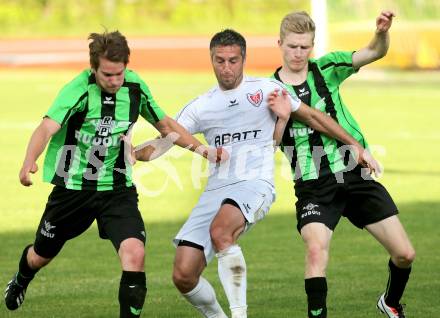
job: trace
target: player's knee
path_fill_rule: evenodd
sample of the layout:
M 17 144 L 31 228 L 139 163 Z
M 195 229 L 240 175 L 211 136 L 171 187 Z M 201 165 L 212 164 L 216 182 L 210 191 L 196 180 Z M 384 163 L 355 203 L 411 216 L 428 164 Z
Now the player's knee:
M 127 241 L 122 242 L 119 251 L 119 253 L 124 270 L 139 271 L 143 271 L 144 267 L 145 251 L 143 244 L 139 242 L 126 240 Z
M 210 234 L 213 246 L 216 251 L 220 251 L 225 249 L 233 244 L 233 239 L 232 234 L 230 234 L 221 227 L 220 227 L 215 226 L 210 228 Z
M 308 263 L 311 264 L 319 264 L 323 262 L 325 260 L 326 256 L 326 250 L 321 244 L 317 243 L 312 243 L 307 245 L 307 255 Z
M 414 249 L 415 248 L 409 247 L 397 255 L 396 260 L 397 264 L 395 264 L 399 267 L 407 267 L 411 265 L 415 258 L 416 254 L 416 253 Z
M 144 265 L 145 253 L 144 247 L 135 247 L 133 248 L 132 248 L 126 253 L 128 260 L 133 266 L 138 268 L 138 270 L 142 270 Z
M 411 248 L 410 251 L 407 256 L 407 260 L 411 262 L 410 263 L 414 262 L 414 261 L 416 257 L 416 252 L 414 248 Z
M 197 280 L 198 278 L 194 276 L 191 272 L 192 271 L 185 270 L 184 268 L 177 266 L 175 266 L 173 271 L 172 278 L 173 282 L 178 289 L 183 293 L 185 293 L 191 291 L 197 284 Z

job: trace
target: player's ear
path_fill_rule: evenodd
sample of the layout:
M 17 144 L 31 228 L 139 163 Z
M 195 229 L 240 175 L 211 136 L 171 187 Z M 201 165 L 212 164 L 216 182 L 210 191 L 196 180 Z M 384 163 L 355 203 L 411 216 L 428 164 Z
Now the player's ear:
M 283 46 L 282 45 L 282 40 L 280 39 L 279 38 L 277 42 L 279 47 Z

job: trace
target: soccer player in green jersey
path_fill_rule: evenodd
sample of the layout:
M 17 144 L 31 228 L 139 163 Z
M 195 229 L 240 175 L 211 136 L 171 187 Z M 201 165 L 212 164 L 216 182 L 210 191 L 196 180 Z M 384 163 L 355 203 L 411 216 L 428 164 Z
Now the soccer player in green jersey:
M 415 252 L 397 215 L 397 208 L 389 194 L 381 184 L 375 181 L 352 160 L 345 146 L 337 140 L 324 135 L 302 123 L 291 119 L 288 123 L 282 139 L 282 149 L 291 160 L 292 172 L 295 183 L 295 193 L 298 199 L 296 206 L 298 229 L 305 243 L 306 254 L 305 261 L 305 287 L 308 303 L 308 317 L 327 317 L 326 298 L 327 293 L 326 268 L 328 263 L 330 242 L 334 230 L 341 216 L 346 216 L 357 228 L 366 228 L 385 248 L 390 253 L 389 268 L 389 279 L 385 293 L 380 296 L 377 305 L 379 309 L 390 317 L 405 317 L 400 301 L 408 280 Z M 342 100 L 339 91 L 340 84 L 363 66 L 381 58 L 386 55 L 389 45 L 389 30 L 394 16 L 393 12 L 385 11 L 376 18 L 376 31 L 370 43 L 365 47 L 353 52 L 332 52 L 317 59 L 310 58 L 313 49 L 315 29 L 313 21 L 306 12 L 295 12 L 288 15 L 281 21 L 279 45 L 283 60 L 282 66 L 276 70 L 273 76 L 284 83 L 291 93 L 295 94 L 305 103 L 326 113 L 333 118 L 362 145 L 367 148 L 367 142 L 357 123 Z
M 7 286 L 5 293 L 5 301 L 8 309 L 15 310 L 23 303 L 27 287 L 39 269 L 46 265 L 59 253 L 66 241 L 80 235 L 97 219 L 100 237 L 111 241 L 119 256 L 122 269 L 119 291 L 120 317 L 137 317 L 141 314 L 147 290 L 144 269 L 144 248 L 146 236 L 144 225 L 138 206 L 138 197 L 131 175 L 131 155 L 125 139 L 140 115 L 156 128 L 164 136 L 175 132 L 175 144 L 185 147 L 206 157 L 210 148 L 204 146 L 181 126 L 166 115 L 156 103 L 147 86 L 135 72 L 127 69 L 130 51 L 125 37 L 119 31 L 90 34 L 89 54 L 91 68 L 82 72 L 62 89 L 40 124 L 33 133 L 28 145 L 23 165 L 19 174 L 20 182 L 25 186 L 31 186 L 30 174 L 38 171 L 36 161 L 49 143 L 44 164 L 43 179 L 54 186 L 37 230 L 35 242 L 24 249 L 17 272 Z M 218 157 L 214 155 L 208 158 L 215 163 Z

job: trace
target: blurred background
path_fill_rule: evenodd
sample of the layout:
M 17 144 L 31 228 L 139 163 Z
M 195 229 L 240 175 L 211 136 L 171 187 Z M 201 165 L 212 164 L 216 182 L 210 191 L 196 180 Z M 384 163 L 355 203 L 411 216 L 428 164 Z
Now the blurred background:
M 317 25 L 315 57 L 333 50 L 356 50 L 367 45 L 374 35 L 376 18 L 383 9 L 391 9 L 397 14 L 391 29 L 391 46 L 386 57 L 364 68 L 344 82 L 341 88 L 344 100 L 359 123 L 377 159 L 384 165 L 385 171 L 380 180 L 388 189 L 400 209 L 400 218 L 405 226 L 418 254 L 404 300 L 410 317 L 438 317 L 440 310 L 440 253 L 435 253 L 440 243 L 440 147 L 440 0 L 131 0 L 0 0 L 0 210 L 0 288 L 9 280 L 16 266 L 23 247 L 33 241 L 36 229 L 52 186 L 41 182 L 43 155 L 39 160 L 40 171 L 33 176 L 34 186 L 27 188 L 20 185 L 18 175 L 29 138 L 61 88 L 88 65 L 88 33 L 119 29 L 127 38 L 132 51 L 129 67 L 137 71 L 147 83 L 159 105 L 173 117 L 183 106 L 217 83 L 211 69 L 208 47 L 211 35 L 225 28 L 234 28 L 245 36 L 248 42 L 247 74 L 269 77 L 280 64 L 281 59 L 277 44 L 280 20 L 290 11 L 305 10 L 312 15 Z M 202 172 L 206 168 L 187 151 L 175 147 L 164 156 L 150 163 L 137 163 L 133 173 L 139 193 L 139 205 L 146 224 L 148 236 L 147 263 L 149 294 L 144 312 L 147 317 L 193 318 L 195 314 L 173 287 L 170 278 L 174 251 L 171 240 L 195 205 L 206 181 Z M 296 230 L 295 201 L 289 165 L 281 153 L 277 152 L 275 178 L 278 196 L 267 218 L 240 240 L 245 252 L 249 270 L 249 299 L 250 317 L 304 317 L 305 300 L 303 289 L 303 246 Z M 41 271 L 29 290 L 24 307 L 11 315 L 0 302 L 0 317 L 116 317 L 120 268 L 110 243 L 98 239 L 95 226 L 80 237 L 69 242 L 48 270 Z M 369 236 L 343 219 L 334 235 L 329 270 L 329 307 L 334 318 L 376 317 L 375 301 L 386 286 L 388 254 Z M 134 144 L 153 138 L 158 133 L 141 119 L 135 128 Z M 205 273 L 218 292 L 221 304 L 226 305 L 214 264 Z
M 86 37 L 91 32 L 119 29 L 123 34 L 127 35 L 133 50 L 132 67 L 139 67 L 161 69 L 209 68 L 209 58 L 193 58 L 205 53 L 211 35 L 224 28 L 231 27 L 236 29 L 247 37 L 250 48 L 248 68 L 271 69 L 278 64 L 279 55 L 276 46 L 279 23 L 283 16 L 290 11 L 305 10 L 312 14 L 318 26 L 316 46 L 318 55 L 330 50 L 351 50 L 367 45 L 375 28 L 374 19 L 382 9 L 392 9 L 396 14 L 396 20 L 391 30 L 392 44 L 387 57 L 371 66 L 404 69 L 435 69 L 439 68 L 440 44 L 440 2 L 436 0 L 253 0 L 244 1 L 224 0 L 87 0 L 66 1 L 58 0 L 0 0 L 0 67 L 57 64 L 87 66 L 87 52 Z M 163 63 L 158 63 L 157 59 L 167 60 Z

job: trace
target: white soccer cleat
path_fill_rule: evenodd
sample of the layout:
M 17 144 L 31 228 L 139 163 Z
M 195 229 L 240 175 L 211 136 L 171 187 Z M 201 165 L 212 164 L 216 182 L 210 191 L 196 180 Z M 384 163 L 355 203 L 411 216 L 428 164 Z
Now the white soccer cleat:
M 390 318 L 405 318 L 404 309 L 403 311 L 403 306 L 400 304 L 395 308 L 387 305 L 384 298 L 385 294 L 382 294 L 378 300 L 377 304 L 377 308 L 381 311 L 381 313 L 385 314 Z

